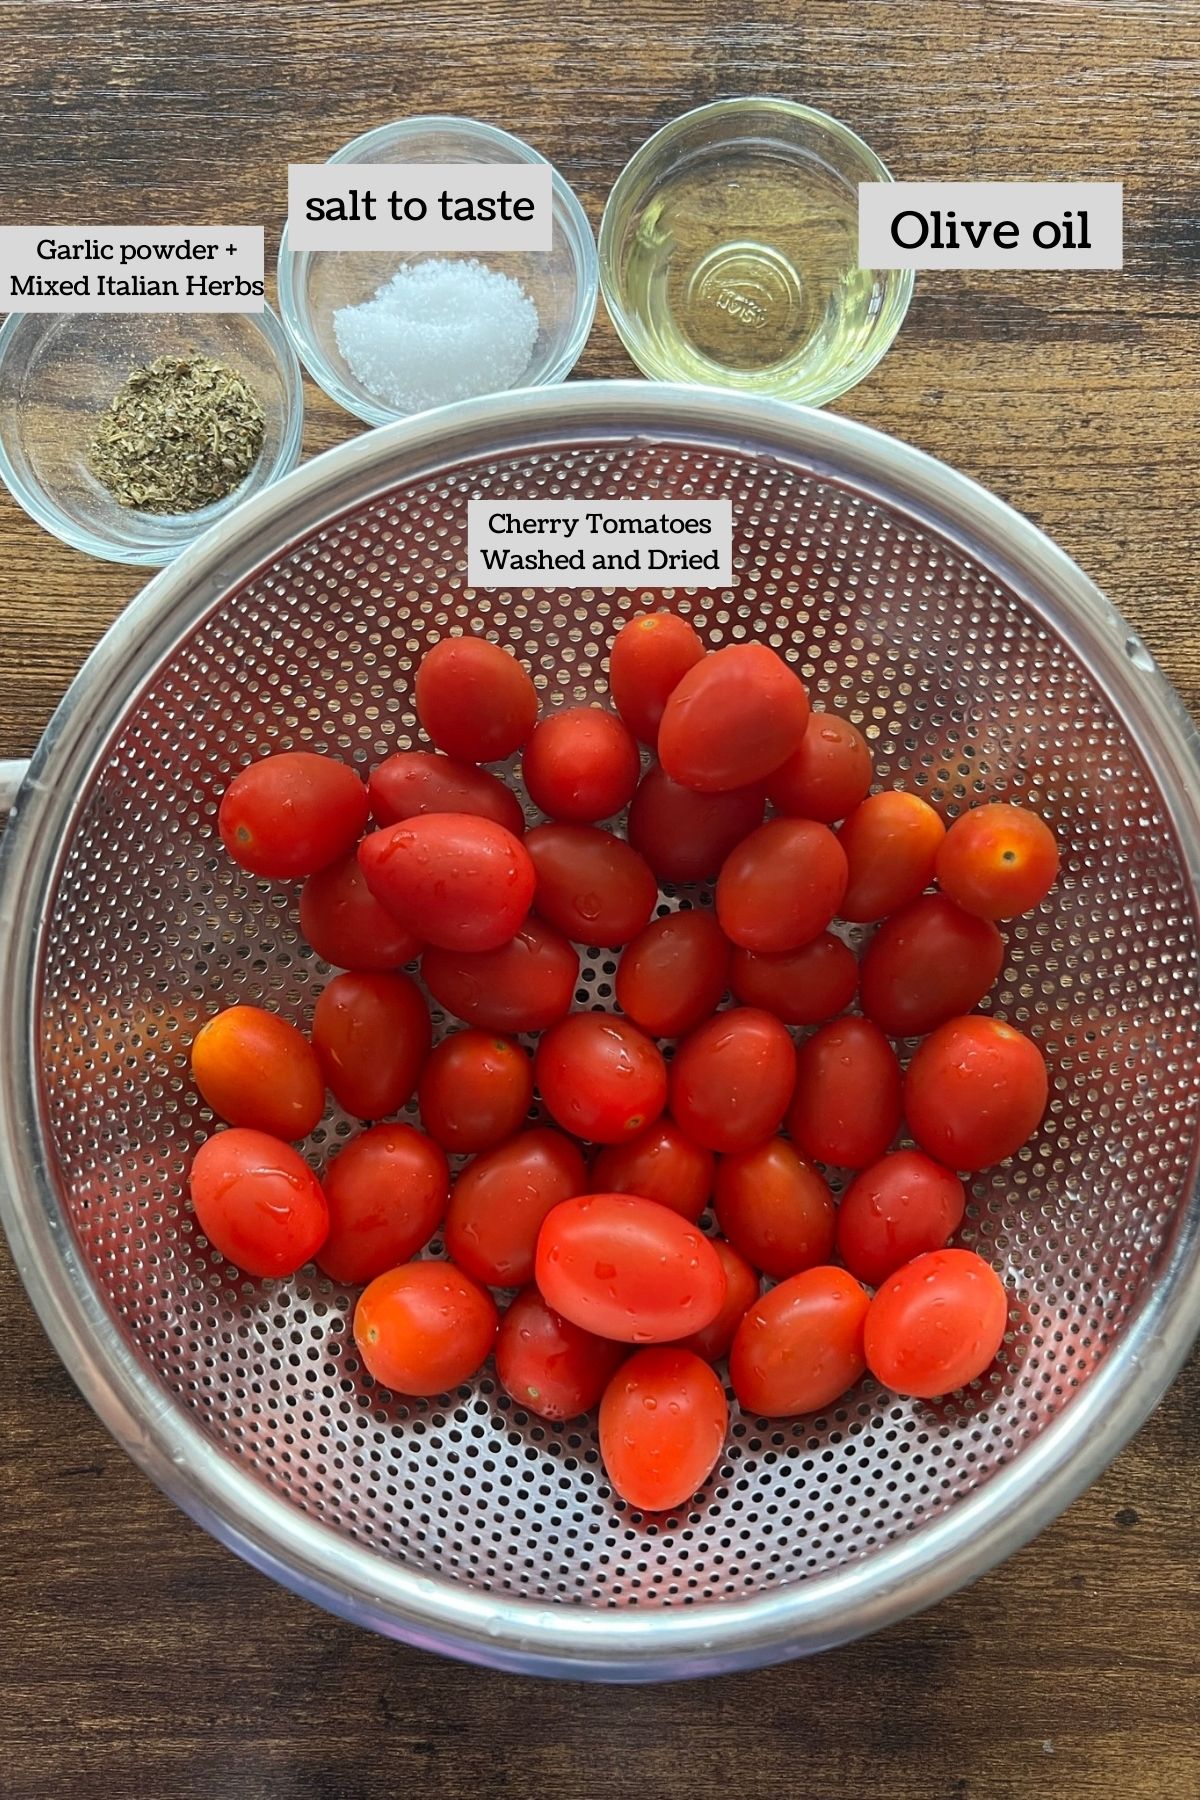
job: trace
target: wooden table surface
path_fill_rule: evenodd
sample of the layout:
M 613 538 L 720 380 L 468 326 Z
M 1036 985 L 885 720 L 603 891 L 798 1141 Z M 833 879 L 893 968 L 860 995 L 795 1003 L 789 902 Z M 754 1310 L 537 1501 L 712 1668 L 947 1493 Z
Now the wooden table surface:
M 515 129 L 551 157 L 575 185 L 594 224 L 621 164 L 652 129 L 695 103 L 745 92 L 779 92 L 815 102 L 861 130 L 901 178 L 1125 180 L 1126 266 L 1121 274 L 924 274 L 896 349 L 839 409 L 910 440 L 980 479 L 1036 520 L 1090 571 L 1142 633 L 1194 709 L 1200 706 L 1197 618 L 1200 28 L 1194 0 L 1023 0 L 1009 5 L 927 0 L 662 0 L 648 5 L 430 0 L 422 5 L 211 0 L 33 0 L 0 6 L 0 221 L 31 224 L 264 222 L 272 262 L 290 160 L 318 161 L 362 129 L 410 112 L 465 112 Z M 1194 1364 L 1111 1470 L 1038 1541 L 971 1590 L 873 1640 L 809 1662 L 736 1678 L 637 1691 L 534 1683 L 442 1662 L 355 1631 L 284 1592 L 222 1550 L 151 1487 L 96 1423 L 48 1347 L 7 1259 L 0 1251 L 0 1791 L 23 1800 L 437 1796 L 558 1800 L 800 1795 L 816 1800 L 1196 1800 L 1200 1792 L 1200 1624 L 1197 1582 L 1200 1383 Z M 28 754 L 78 663 L 141 582 L 134 570 L 91 562 L 48 538 L 0 492 L 0 754 Z M 306 454 L 359 429 L 307 384 Z M 578 369 L 591 377 L 632 373 L 603 315 Z

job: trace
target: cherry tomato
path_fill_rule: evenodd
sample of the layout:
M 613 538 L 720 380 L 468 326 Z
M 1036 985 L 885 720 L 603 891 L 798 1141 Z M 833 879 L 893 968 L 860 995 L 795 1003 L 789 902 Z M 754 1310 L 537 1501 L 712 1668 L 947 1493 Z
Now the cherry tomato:
M 570 1015 L 543 1035 L 536 1050 L 535 1080 L 547 1109 L 558 1124 L 575 1135 L 596 1143 L 616 1143 L 633 1136 L 656 1119 L 665 1105 L 667 1090 L 666 1066 L 659 1048 L 637 1027 L 614 1015 L 589 1012 Z
M 731 852 L 720 872 L 714 901 L 722 930 L 739 947 L 760 953 L 775 954 L 798 949 L 823 931 L 837 911 L 847 883 L 847 861 L 840 844 L 826 825 L 802 819 L 775 818 L 757 828 Z
M 603 1147 L 592 1164 L 591 1185 L 595 1191 L 632 1193 L 664 1205 L 695 1224 L 701 1217 L 712 1191 L 715 1164 L 712 1153 L 691 1142 L 665 1113 L 631 1140 Z
M 768 1291 L 750 1306 L 737 1330 L 729 1358 L 730 1380 L 741 1406 L 752 1415 L 783 1417 L 815 1412 L 831 1404 L 862 1378 L 866 1365 L 862 1337 L 870 1303 L 862 1286 L 844 1269 L 818 1266 L 796 1274 Z
M 592 707 L 579 707 L 554 714 L 537 724 L 522 754 L 522 774 L 532 803 L 556 820 L 587 824 L 610 817 L 626 808 L 637 786 L 640 769 L 637 742 L 619 718 Z
M 949 1168 L 977 1172 L 1014 1154 L 1035 1132 L 1045 1110 L 1048 1094 L 1047 1068 L 1039 1048 L 1019 1031 L 994 1018 L 973 1015 L 946 1022 L 920 1044 L 905 1078 L 904 1101 L 911 1134 L 928 1154 Z
M 368 819 L 367 790 L 354 770 L 336 759 L 308 752 L 283 752 L 261 758 L 235 775 L 220 802 L 217 825 L 224 846 L 235 863 L 257 876 L 287 881 L 305 878 L 352 850 Z
M 1008 919 L 1033 910 L 1045 897 L 1059 875 L 1059 853 L 1054 834 L 1038 815 L 1017 805 L 992 803 L 969 810 L 952 823 L 937 855 L 937 879 L 944 892 L 969 913 L 988 920 Z
M 628 841 L 638 850 L 660 881 L 678 884 L 690 884 L 715 878 L 723 862 L 736 845 L 762 822 L 766 796 L 761 785 L 704 795 L 673 781 L 657 764 L 646 772 L 630 804 L 627 825 Z
M 783 1140 L 775 1137 L 750 1149 L 719 1159 L 716 1172 L 714 1206 L 719 1229 L 737 1251 L 759 1270 L 773 1278 L 783 1278 L 829 1261 L 835 1239 L 835 1210 L 830 1190 L 818 1171 Z
M 191 1067 L 196 1086 L 211 1109 L 230 1124 L 247 1127 L 288 1140 L 303 1139 L 315 1128 L 325 1108 L 325 1084 L 318 1059 L 307 1039 L 294 1025 L 274 1014 L 254 1006 L 234 1005 L 208 1020 L 196 1035 L 191 1048 Z
M 959 1178 L 919 1151 L 901 1150 L 886 1156 L 859 1174 L 843 1195 L 837 1214 L 837 1249 L 849 1272 L 871 1287 L 877 1287 L 893 1272 L 917 1255 L 943 1247 L 962 1221 L 967 1198 Z
M 364 1366 L 377 1382 L 395 1392 L 418 1397 L 431 1397 L 446 1393 L 469 1379 L 486 1360 L 497 1334 L 498 1316 L 492 1296 L 450 1263 L 438 1261 L 410 1262 L 375 1277 L 360 1295 L 353 1316 L 353 1336 Z
M 551 824 L 534 827 L 525 841 L 536 872 L 535 910 L 544 920 L 574 941 L 600 947 L 617 947 L 630 941 L 649 920 L 658 898 L 657 881 L 646 863 L 631 846 L 611 833 L 591 826 Z
M 548 1307 L 535 1287 L 529 1286 L 516 1296 L 501 1320 L 495 1348 L 496 1372 L 503 1389 L 521 1406 L 543 1418 L 561 1422 L 581 1415 L 598 1404 L 610 1379 L 628 1354 L 624 1346 L 581 1329 Z
M 412 1096 L 431 1044 L 431 1023 L 426 1003 L 413 981 L 402 973 L 350 972 L 334 977 L 323 990 L 314 1009 L 312 1039 L 326 1082 L 339 1105 L 356 1118 L 379 1120 L 399 1110 Z
M 360 844 L 358 854 L 370 891 L 425 942 L 447 949 L 470 952 L 493 950 L 510 941 L 525 919 L 534 896 L 535 870 L 522 841 L 491 820 L 467 814 L 426 814 L 371 833 Z
M 973 1252 L 961 1249 L 941 1249 L 919 1256 L 889 1276 L 871 1302 L 865 1328 L 865 1355 L 872 1373 L 886 1388 L 922 1399 L 934 1399 L 968 1385 L 988 1368 L 1000 1350 L 1007 1324 L 1008 1298 L 1003 1284 L 993 1268 Z
M 320 958 L 337 967 L 358 970 L 382 970 L 398 968 L 413 960 L 422 949 L 419 939 L 371 894 L 356 854 L 352 853 L 310 876 L 302 887 L 299 903 L 299 918 L 302 934 Z
M 490 1148 L 512 1135 L 524 1123 L 533 1096 L 533 1071 L 530 1057 L 514 1039 L 472 1028 L 449 1035 L 435 1048 L 426 1063 L 418 1085 L 418 1097 L 423 1126 L 448 1152 L 469 1153 Z
M 492 952 L 464 953 L 429 947 L 422 958 L 422 977 L 436 1002 L 463 1021 L 481 1029 L 514 1033 L 543 1030 L 565 1016 L 572 1005 L 579 976 L 579 955 L 564 937 L 536 917 L 529 917 L 509 942 Z
M 610 653 L 609 682 L 614 706 L 635 738 L 654 748 L 665 703 L 683 675 L 704 656 L 703 644 L 691 624 L 677 614 L 660 612 L 641 615 L 628 621 L 615 636 Z
M 837 833 L 848 862 L 849 882 L 839 908 L 842 918 L 867 923 L 885 917 L 917 897 L 933 878 L 938 851 L 946 830 L 936 811 L 914 794 L 889 790 L 866 798 L 845 820 Z
M 445 1222 L 447 1254 L 477 1280 L 493 1287 L 521 1286 L 533 1278 L 538 1233 L 547 1214 L 562 1201 L 586 1191 L 588 1184 L 585 1162 L 579 1147 L 555 1130 L 542 1127 L 520 1133 L 501 1146 L 476 1157 L 460 1175 L 454 1185 Z
M 550 1211 L 539 1232 L 535 1269 L 537 1286 L 550 1306 L 585 1329 L 622 1342 L 665 1342 L 706 1326 L 716 1317 L 724 1298 L 725 1280 L 721 1262 L 708 1239 L 675 1212 L 637 1195 L 599 1193 L 566 1200 Z
M 728 1355 L 738 1326 L 749 1308 L 759 1296 L 760 1280 L 757 1271 L 723 1238 L 711 1238 L 710 1242 L 720 1261 L 726 1277 L 726 1293 L 720 1311 L 707 1326 L 681 1340 L 678 1347 L 690 1350 L 712 1364 Z
M 890 1145 L 900 1126 L 902 1114 L 902 1077 L 897 1059 L 883 1032 L 870 1021 L 853 1016 L 837 1019 L 819 1028 L 798 1051 L 795 1096 L 787 1119 L 788 1131 L 799 1149 L 818 1162 L 861 1169 L 878 1160 Z
M 777 1133 L 792 1094 L 796 1075 L 796 1052 L 787 1030 L 775 1016 L 755 1008 L 735 1008 L 718 1015 L 691 1033 L 677 1047 L 670 1073 L 671 1112 L 686 1135 L 704 1147 L 726 1154 L 750 1148 Z
M 217 1133 L 200 1146 L 192 1162 L 189 1177 L 191 1199 L 201 1230 L 221 1255 L 251 1276 L 280 1278 L 292 1275 L 319 1252 L 329 1229 L 329 1212 L 324 1193 L 315 1175 L 298 1153 L 277 1138 L 257 1130 L 234 1128 Z
M 728 983 L 731 948 L 711 913 L 689 909 L 652 920 L 624 950 L 618 964 L 615 985 L 617 1003 L 632 1020 L 651 1036 L 668 1038 L 682 1035 L 712 1015 L 725 993 Z
M 822 932 L 806 944 L 792 951 L 764 955 L 738 947 L 733 952 L 730 980 L 734 996 L 743 1004 L 769 1011 L 789 1025 L 804 1026 L 819 1023 L 842 1012 L 852 1001 L 859 979 L 858 962 L 846 944 L 829 932 Z
M 795 751 L 803 737 L 809 714 L 808 694 L 798 676 L 771 648 L 750 642 L 710 652 L 682 677 L 668 698 L 660 725 L 657 748 L 661 765 L 673 780 L 702 792 L 724 792 L 765 780 Z
M 424 814 L 466 814 L 488 818 L 515 836 L 522 836 L 526 822 L 519 802 L 504 782 L 486 770 L 437 752 L 409 751 L 394 753 L 372 771 L 367 784 L 372 815 L 381 828 Z
M 605 1468 L 614 1490 L 629 1505 L 643 1512 L 665 1512 L 681 1506 L 706 1482 L 720 1456 L 728 1423 L 728 1405 L 722 1385 L 708 1364 L 689 1350 L 669 1347 L 636 1352 L 616 1371 L 600 1403 L 600 1446 Z
M 415 676 L 414 695 L 417 715 L 428 736 L 440 750 L 467 763 L 504 760 L 522 747 L 534 727 L 538 709 L 537 693 L 531 678 L 517 659 L 501 647 L 479 637 L 455 637 L 441 640 L 424 656 Z
M 874 774 L 870 748 L 861 733 L 848 721 L 827 713 L 812 713 L 798 748 L 768 780 L 768 798 L 779 813 L 829 823 L 844 818 L 867 796 Z
M 860 970 L 861 1010 L 893 1038 L 924 1035 L 951 1018 L 967 1012 L 991 989 L 1003 965 L 1005 944 L 995 925 L 965 912 L 942 894 L 921 895 L 883 922 L 869 944 Z
M 428 1137 L 408 1124 L 394 1123 L 372 1126 L 350 1141 L 329 1162 L 323 1175 L 330 1216 L 329 1234 L 317 1258 L 319 1266 L 336 1281 L 360 1285 L 415 1256 L 433 1236 L 444 1216 L 449 1194 L 449 1171 L 444 1151 Z

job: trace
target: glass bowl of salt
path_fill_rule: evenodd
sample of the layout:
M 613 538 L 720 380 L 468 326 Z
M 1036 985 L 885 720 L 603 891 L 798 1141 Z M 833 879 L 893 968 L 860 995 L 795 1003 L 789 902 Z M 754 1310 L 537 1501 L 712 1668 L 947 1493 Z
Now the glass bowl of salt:
M 580 203 L 557 169 L 552 170 L 553 240 L 550 252 L 424 253 L 291 250 L 285 226 L 277 259 L 280 313 L 302 362 L 317 384 L 344 409 L 375 426 L 463 398 L 562 381 L 578 361 L 594 317 L 599 286 L 595 237 Z M 449 116 L 419 116 L 379 127 L 354 139 L 328 159 L 330 163 L 544 163 L 541 154 L 509 133 L 481 122 Z

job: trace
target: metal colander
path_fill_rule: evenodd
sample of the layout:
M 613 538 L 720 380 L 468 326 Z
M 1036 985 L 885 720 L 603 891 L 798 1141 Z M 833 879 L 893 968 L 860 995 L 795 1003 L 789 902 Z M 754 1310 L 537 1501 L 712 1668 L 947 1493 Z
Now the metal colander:
M 1023 1542 L 1085 1486 L 1144 1417 L 1181 1360 L 1198 1313 L 1196 759 L 1192 728 L 1143 648 L 1080 572 L 1028 523 L 939 463 L 841 418 L 721 395 L 635 384 L 585 384 L 467 404 L 359 438 L 254 500 L 155 579 L 102 642 L 54 719 L 17 801 L 3 850 L 0 1099 L 5 1219 L 25 1281 L 69 1369 L 117 1438 L 185 1509 L 259 1566 L 335 1611 L 409 1641 L 511 1668 L 625 1680 L 702 1673 L 818 1650 L 928 1604 Z M 666 602 L 693 619 L 710 646 L 753 637 L 779 647 L 823 703 L 863 726 L 880 774 L 952 811 L 987 796 L 1032 802 L 1064 844 L 1063 879 L 1038 915 L 1009 927 L 1006 967 L 988 1006 L 1032 1031 L 1049 1057 L 1054 1093 L 1042 1132 L 1012 1163 L 976 1179 L 962 1237 L 1001 1269 L 1012 1296 L 1010 1331 L 994 1373 L 936 1406 L 899 1399 L 867 1380 L 824 1416 L 771 1422 L 734 1411 L 724 1455 L 703 1493 L 672 1517 L 642 1517 L 610 1493 L 591 1422 L 548 1425 L 507 1399 L 489 1373 L 432 1403 L 403 1402 L 376 1387 L 357 1363 L 349 1325 L 354 1295 L 314 1272 L 280 1283 L 248 1281 L 206 1245 L 183 1198 L 189 1154 L 213 1127 L 187 1079 L 187 1045 L 201 1020 L 232 1000 L 261 1001 L 305 1026 L 328 971 L 298 937 L 295 894 L 248 880 L 219 852 L 215 801 L 233 771 L 264 749 L 323 745 L 366 766 L 415 740 L 411 677 L 424 649 L 448 632 L 488 633 L 528 661 L 548 706 L 605 695 L 607 643 L 624 616 Z M 463 583 L 467 499 L 731 497 L 739 583 L 729 592 L 471 591 Z M 613 954 L 586 951 L 577 1004 L 612 1007 Z M 307 1146 L 317 1162 L 358 1126 L 332 1110 Z M 706 898 L 664 890 L 662 910 Z

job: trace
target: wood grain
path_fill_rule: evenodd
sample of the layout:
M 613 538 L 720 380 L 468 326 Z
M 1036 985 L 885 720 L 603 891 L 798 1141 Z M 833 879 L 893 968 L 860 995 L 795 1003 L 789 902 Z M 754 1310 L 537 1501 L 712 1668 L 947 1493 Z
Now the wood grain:
M 289 160 L 318 160 L 365 127 L 414 111 L 461 111 L 514 128 L 563 166 L 595 223 L 622 162 L 653 128 L 698 101 L 756 90 L 804 97 L 856 125 L 900 176 L 916 179 L 1124 179 L 1127 267 L 1117 274 L 924 275 L 895 351 L 840 409 L 903 436 L 981 479 L 1057 537 L 1135 623 L 1193 707 L 1200 709 L 1195 583 L 1197 553 L 1200 30 L 1194 5 L 1047 0 L 1013 3 L 661 0 L 635 5 L 426 1 L 420 8 L 362 0 L 234 5 L 231 0 L 30 0 L 0 6 L 0 216 L 9 223 L 266 222 L 273 256 Z M 1197 1547 L 1200 1379 L 1194 1366 L 1116 1465 L 1043 1538 L 968 1592 L 878 1638 L 807 1663 L 723 1681 L 638 1691 L 551 1687 L 443 1663 L 357 1632 L 282 1592 L 218 1547 L 153 1491 L 94 1421 L 47 1346 L 6 1256 L 0 1269 L 0 1794 L 18 1799 L 184 1800 L 348 1800 L 395 1793 L 557 1800 L 799 1795 L 821 1800 L 1195 1800 L 1200 1791 Z M 93 563 L 51 541 L 1 495 L 0 753 L 27 754 L 83 656 L 140 583 L 135 571 Z M 309 386 L 305 452 L 313 454 L 359 429 Z M 601 317 L 578 373 L 625 376 L 631 368 Z

